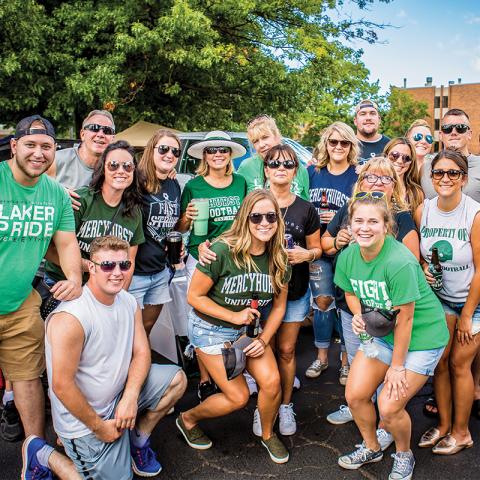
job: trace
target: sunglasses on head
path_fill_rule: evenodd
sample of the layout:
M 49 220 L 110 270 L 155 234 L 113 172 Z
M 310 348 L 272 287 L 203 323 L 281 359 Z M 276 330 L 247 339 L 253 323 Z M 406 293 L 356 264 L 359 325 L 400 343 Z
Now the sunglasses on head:
M 96 133 L 98 133 L 101 129 L 105 135 L 113 135 L 115 134 L 115 130 L 114 128 L 110 126 L 106 126 L 98 124 L 88 124 L 83 126 L 83 129 L 86 130 Z
M 124 272 L 128 271 L 131 267 L 132 263 L 130 260 L 116 261 L 103 261 L 99 263 L 92 260 L 89 260 L 96 265 L 98 265 L 103 272 L 112 272 L 114 271 L 117 264 L 122 272 Z
M 351 145 L 351 142 L 346 140 L 330 139 L 328 139 L 328 144 L 332 147 L 336 147 L 339 143 L 342 148 L 346 148 Z
M 413 136 L 413 140 L 416 142 L 418 142 L 425 138 L 425 140 L 428 144 L 432 144 L 434 140 L 432 135 L 424 135 L 421 133 L 417 133 Z
M 437 169 L 432 169 L 431 174 L 432 178 L 436 180 L 442 180 L 446 174 L 450 180 L 457 180 L 459 179 L 466 174 L 463 170 L 451 169 L 447 170 Z
M 217 152 L 222 154 L 226 154 L 231 152 L 231 148 L 229 147 L 207 147 L 203 150 L 208 154 L 216 154 Z
M 176 147 L 172 147 L 167 145 L 160 145 L 157 147 L 158 152 L 160 155 L 164 155 L 171 151 L 174 157 L 179 158 L 181 153 L 181 149 Z
M 260 114 L 250 119 L 247 123 L 247 127 L 248 127 L 258 120 L 267 119 L 271 119 L 271 117 L 267 114 Z
M 252 223 L 256 225 L 260 224 L 264 218 L 265 218 L 268 223 L 272 224 L 277 222 L 277 214 L 274 212 L 269 212 L 265 214 L 257 213 L 253 213 L 249 214 L 249 218 L 251 222 Z
M 371 184 L 375 184 L 380 179 L 381 183 L 384 185 L 388 185 L 394 182 L 394 178 L 390 176 L 386 175 L 381 175 L 381 176 L 373 174 L 365 174 L 363 177 L 367 182 Z
M 106 165 L 109 171 L 113 172 L 117 171 L 121 166 L 126 173 L 130 173 L 134 171 L 135 169 L 135 165 L 133 161 L 123 162 L 119 162 L 115 160 L 108 161 Z
M 385 194 L 384 192 L 376 191 L 370 191 L 368 192 L 362 191 L 356 193 L 354 198 L 357 200 L 360 199 L 364 199 L 369 197 L 374 199 L 377 200 L 384 199 L 386 195 Z
M 402 163 L 407 164 L 412 162 L 412 160 L 410 156 L 396 151 L 393 151 L 388 154 L 389 159 L 393 162 L 396 163 L 400 158 L 402 161 Z
M 276 160 L 271 160 L 267 162 L 267 167 L 273 169 L 278 169 L 282 164 L 285 169 L 290 170 L 296 168 L 297 164 L 298 163 L 294 160 L 290 159 L 282 161 L 275 159 Z
M 454 128 L 457 133 L 462 134 L 466 133 L 470 128 L 469 125 L 465 124 L 446 124 L 441 126 L 441 131 L 446 134 L 451 134 Z

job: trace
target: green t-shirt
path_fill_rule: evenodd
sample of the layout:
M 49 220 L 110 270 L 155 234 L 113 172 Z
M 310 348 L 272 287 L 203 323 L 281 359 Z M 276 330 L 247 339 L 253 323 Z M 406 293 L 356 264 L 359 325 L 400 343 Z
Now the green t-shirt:
M 96 194 L 88 187 L 82 187 L 76 191 L 80 196 L 79 200 L 81 204 L 78 210 L 74 210 L 75 222 L 75 229 L 81 252 L 82 258 L 89 259 L 90 244 L 97 237 L 103 236 L 107 233 L 118 206 L 112 207 L 106 204 L 100 192 Z M 133 216 L 124 216 L 121 212 L 115 216 L 114 225 L 109 233 L 129 242 L 130 245 L 137 245 L 145 242 L 142 223 L 142 214 L 139 207 Z M 57 281 L 64 279 L 64 274 L 58 266 L 50 262 L 46 262 L 45 269 L 46 273 L 52 278 Z M 84 283 L 88 278 L 88 274 L 84 274 Z
M 264 307 L 272 301 L 274 294 L 268 264 L 268 253 L 252 257 L 259 270 L 248 273 L 245 269 L 240 269 L 235 265 L 228 246 L 220 240 L 210 247 L 217 255 L 216 260 L 204 266 L 197 264 L 197 269 L 211 278 L 214 283 L 207 296 L 217 304 L 232 311 L 237 312 L 247 308 L 250 304 L 252 293 L 257 293 L 259 298 L 259 307 Z M 210 323 L 239 329 L 243 326 L 236 325 L 205 315 Z
M 192 231 L 190 235 L 188 245 L 189 253 L 196 259 L 198 259 L 198 246 L 208 239 L 211 241 L 220 235 L 230 227 L 237 211 L 246 195 L 246 183 L 244 177 L 233 173 L 231 185 L 223 188 L 217 188 L 212 186 L 205 180 L 203 176 L 198 176 L 192 179 L 186 184 L 181 197 L 181 212 L 184 213 L 190 201 L 196 198 L 209 198 L 209 210 L 208 231 L 207 235 L 202 236 L 196 235 Z
M 258 154 L 243 161 L 238 168 L 237 173 L 243 176 L 247 183 L 247 193 L 249 193 L 253 190 L 263 188 L 265 180 L 263 161 Z M 298 170 L 292 182 L 291 189 L 293 193 L 307 201 L 310 201 L 309 192 L 309 177 L 306 168 L 300 163 Z
M 16 311 L 30 293 L 32 288 L 32 281 L 52 238 L 56 231 L 74 231 L 74 221 L 70 198 L 63 187 L 45 174 L 41 175 L 36 185 L 29 187 L 23 186 L 16 182 L 7 162 L 0 162 L 0 314 L 6 314 Z
M 388 235 L 382 249 L 374 260 L 367 262 L 362 258 L 358 244 L 352 244 L 339 255 L 336 267 L 334 281 L 339 287 L 347 292 L 353 293 L 368 306 L 388 309 L 415 301 L 415 307 L 409 351 L 414 351 L 436 349 L 444 346 L 448 343 L 449 337 L 444 311 L 438 299 L 426 281 L 424 274 L 417 260 L 407 247 Z M 383 338 L 387 342 L 393 346 L 394 338 L 393 332 Z

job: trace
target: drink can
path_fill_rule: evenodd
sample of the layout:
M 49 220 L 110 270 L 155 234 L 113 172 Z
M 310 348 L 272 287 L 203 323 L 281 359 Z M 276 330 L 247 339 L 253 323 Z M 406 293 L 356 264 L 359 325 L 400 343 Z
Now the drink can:
M 291 234 L 285 234 L 284 236 L 285 248 L 288 249 L 292 249 L 294 248 L 294 244 L 293 237 Z

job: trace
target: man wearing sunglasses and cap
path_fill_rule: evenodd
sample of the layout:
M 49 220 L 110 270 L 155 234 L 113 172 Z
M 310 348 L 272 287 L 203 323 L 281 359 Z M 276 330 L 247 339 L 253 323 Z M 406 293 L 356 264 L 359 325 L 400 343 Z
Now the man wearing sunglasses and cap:
M 141 310 L 134 297 L 123 289 L 126 274 L 132 267 L 128 252 L 129 243 L 114 236 L 98 237 L 92 242 L 88 264 L 89 278 L 79 299 L 62 303 L 46 320 L 46 354 L 54 428 L 78 473 L 67 479 L 118 480 L 133 479 L 133 473 L 141 477 L 155 477 L 162 468 L 150 446 L 149 436 L 157 424 L 183 395 L 187 384 L 186 378 L 181 368 L 175 365 L 152 365 L 148 340 L 143 326 Z
M 40 437 L 44 437 L 44 398 L 40 377 L 45 369 L 44 348 L 44 325 L 39 313 L 40 297 L 32 287 L 32 280 L 49 244 L 53 242 L 59 254 L 60 263 L 66 274 L 66 280 L 56 283 L 50 290 L 57 300 L 72 300 L 81 294 L 81 273 L 80 252 L 74 231 L 75 227 L 70 200 L 64 189 L 44 173 L 53 162 L 55 153 L 55 132 L 52 123 L 36 114 L 22 120 L 17 124 L 14 137 L 11 141 L 12 158 L 0 164 L 0 293 L 0 366 L 6 379 L 12 383 L 16 406 L 19 412 L 26 436 L 37 438 L 43 449 L 40 460 L 46 468 L 51 451 Z M 24 454 L 23 478 L 32 478 L 34 466 Z
M 476 201 L 480 203 L 480 156 L 471 154 L 469 150 L 469 143 L 472 137 L 472 131 L 468 114 L 463 110 L 454 108 L 447 111 L 444 115 L 442 119 L 440 131 L 440 139 L 445 149 L 453 149 L 458 151 L 467 157 L 468 163 L 468 179 L 467 183 L 463 189 L 463 193 L 472 198 Z M 431 199 L 438 195 L 433 187 L 431 179 L 431 160 L 425 162 L 423 166 L 421 182 L 426 198 Z
M 378 132 L 381 119 L 377 104 L 368 98 L 360 102 L 355 108 L 355 112 L 354 123 L 356 127 L 356 135 L 360 143 L 361 150 L 359 157 L 359 164 L 364 163 L 373 157 L 381 155 L 390 138 Z

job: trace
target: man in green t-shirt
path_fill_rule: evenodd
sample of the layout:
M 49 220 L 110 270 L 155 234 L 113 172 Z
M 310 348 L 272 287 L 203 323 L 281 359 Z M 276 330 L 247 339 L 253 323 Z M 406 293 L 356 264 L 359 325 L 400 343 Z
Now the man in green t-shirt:
M 48 473 L 48 462 L 52 454 L 66 468 L 65 473 L 72 473 L 68 478 L 77 478 L 67 459 L 56 453 L 44 442 L 44 398 L 40 377 L 45 369 L 44 342 L 44 325 L 39 312 L 40 296 L 32 287 L 32 281 L 51 240 L 55 245 L 67 279 L 54 285 L 51 291 L 58 300 L 72 300 L 81 294 L 81 282 L 80 253 L 74 230 L 73 214 L 69 197 L 63 188 L 44 173 L 53 162 L 55 153 L 55 131 L 50 122 L 37 115 L 22 119 L 16 127 L 15 138 L 10 141 L 13 158 L 0 164 L 0 292 L 0 326 L 2 333 L 0 344 L 0 367 L 6 379 L 12 382 L 15 400 L 27 438 L 23 454 L 25 478 L 33 478 L 33 470 L 39 472 L 43 469 Z M 30 443 L 38 447 L 33 453 Z

